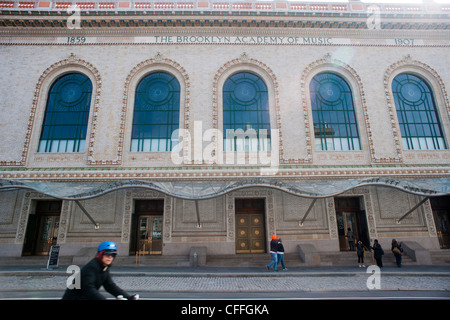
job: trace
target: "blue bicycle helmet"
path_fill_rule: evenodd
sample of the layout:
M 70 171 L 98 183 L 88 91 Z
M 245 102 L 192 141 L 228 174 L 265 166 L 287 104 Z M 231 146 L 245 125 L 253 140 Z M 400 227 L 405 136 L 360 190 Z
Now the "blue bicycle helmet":
M 102 252 L 102 251 L 110 253 L 117 253 L 117 247 L 115 243 L 111 241 L 104 241 L 106 242 L 102 242 L 98 247 L 97 252 Z

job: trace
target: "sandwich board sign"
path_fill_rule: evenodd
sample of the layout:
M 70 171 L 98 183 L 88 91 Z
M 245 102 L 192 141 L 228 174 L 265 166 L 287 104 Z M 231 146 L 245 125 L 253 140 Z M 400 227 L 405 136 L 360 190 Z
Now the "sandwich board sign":
M 59 245 L 51 246 L 51 248 L 50 253 L 47 265 L 47 269 L 52 268 L 58 268 L 58 264 L 60 247 Z

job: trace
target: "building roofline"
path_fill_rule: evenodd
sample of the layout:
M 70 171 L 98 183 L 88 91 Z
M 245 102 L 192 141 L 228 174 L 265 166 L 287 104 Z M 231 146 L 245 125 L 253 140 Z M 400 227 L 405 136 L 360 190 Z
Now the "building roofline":
M 67 29 L 67 19 L 75 15 L 79 17 L 80 25 L 84 30 L 101 28 L 105 29 L 151 27 L 234 27 L 267 28 L 336 29 L 369 29 L 371 19 L 378 23 L 378 29 L 394 30 L 450 30 L 450 5 L 442 5 L 431 3 L 419 5 L 393 4 L 379 4 L 375 7 L 370 4 L 359 1 L 322 3 L 285 1 L 237 0 L 215 0 L 198 1 L 182 0 L 168 2 L 146 1 L 67 1 L 63 2 L 53 1 L 24 1 L 0 0 L 0 27 L 19 29 Z M 284 8 L 278 8 L 278 4 L 285 4 Z M 263 4 L 271 5 L 269 7 L 258 7 Z M 79 5 L 75 11 L 72 6 Z M 248 8 L 238 6 L 246 4 Z M 221 7 L 214 7 L 218 2 Z M 186 7 L 188 3 L 192 7 Z
M 162 0 L 158 1 L 128 0 L 91 1 L 87 0 L 69 1 L 38 1 L 16 0 L 0 0 L 0 11 L 13 12 L 24 12 L 32 14 L 36 12 L 46 12 L 51 13 L 65 11 L 75 7 L 83 13 L 89 14 L 103 12 L 113 12 L 118 14 L 125 11 L 138 12 L 167 12 L 172 13 L 181 12 L 202 13 L 206 11 L 212 12 L 243 13 L 253 14 L 262 13 L 271 14 L 280 13 L 284 14 L 305 13 L 313 14 L 322 13 L 328 13 L 341 15 L 356 14 L 364 14 L 378 12 L 382 14 L 401 16 L 440 14 L 450 14 L 450 4 L 441 4 L 431 1 L 421 4 L 393 4 L 388 2 L 384 3 L 368 3 L 355 0 L 338 2 L 318 0 L 314 1 L 262 0 Z

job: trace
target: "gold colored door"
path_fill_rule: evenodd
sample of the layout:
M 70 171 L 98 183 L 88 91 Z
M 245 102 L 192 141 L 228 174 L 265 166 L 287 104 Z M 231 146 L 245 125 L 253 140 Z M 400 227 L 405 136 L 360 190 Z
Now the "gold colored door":
M 236 214 L 236 253 L 264 253 L 265 249 L 264 214 L 256 213 L 258 214 L 247 214 Z
M 443 197 L 432 197 L 430 200 L 431 205 L 435 222 L 436 229 L 441 249 L 450 249 L 450 196 L 445 196 Z
M 335 197 L 335 202 L 336 218 L 338 230 L 340 251 L 346 251 L 350 250 L 348 239 L 348 229 L 350 228 L 354 237 L 354 246 L 358 240 L 361 240 L 365 246 L 369 247 L 370 243 L 369 234 L 366 215 L 364 210 L 361 209 L 361 203 L 363 203 L 363 198 L 359 197 Z
M 59 216 L 48 216 L 44 215 L 40 217 L 39 228 L 35 252 L 36 255 L 48 255 L 50 251 L 52 245 L 56 245 L 59 229 Z
M 437 232 L 438 238 L 440 245 L 441 249 L 446 249 L 450 248 L 450 220 L 449 218 L 450 216 L 448 212 L 443 210 L 435 210 L 437 211 L 433 211 Z
M 147 216 L 143 215 L 138 217 L 138 221 L 137 250 L 143 254 L 162 254 L 162 216 Z
M 251 198 L 249 199 L 236 199 L 235 205 L 236 211 L 235 210 L 236 225 L 236 246 L 235 244 L 236 253 L 264 253 L 266 250 L 265 227 L 265 199 Z
M 357 238 L 359 233 L 359 231 L 355 212 L 337 212 L 336 214 L 338 227 L 339 241 L 340 247 L 340 251 L 346 251 L 350 250 L 348 239 L 348 228 L 350 228 L 353 233 L 354 237 Z

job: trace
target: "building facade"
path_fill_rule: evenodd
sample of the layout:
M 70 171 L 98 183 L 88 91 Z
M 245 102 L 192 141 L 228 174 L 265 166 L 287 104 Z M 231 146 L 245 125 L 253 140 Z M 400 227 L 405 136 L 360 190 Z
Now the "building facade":
M 450 161 L 449 44 L 449 6 L 428 1 L 418 5 L 373 4 L 359 1 L 338 2 L 250 1 L 179 1 L 160 2 L 116 1 L 43 2 L 1 1 L 0 38 L 1 71 L 0 101 L 0 257 L 47 255 L 51 245 L 61 245 L 61 256 L 72 256 L 107 239 L 117 242 L 122 254 L 187 255 L 192 247 L 205 247 L 208 255 L 231 255 L 268 252 L 268 241 L 273 233 L 282 238 L 287 252 L 297 252 L 299 246 L 312 245 L 318 253 L 348 251 L 348 228 L 368 246 L 376 238 L 387 249 L 393 238 L 429 252 L 441 251 L 450 247 Z

